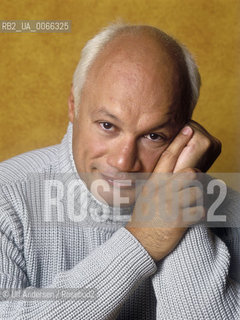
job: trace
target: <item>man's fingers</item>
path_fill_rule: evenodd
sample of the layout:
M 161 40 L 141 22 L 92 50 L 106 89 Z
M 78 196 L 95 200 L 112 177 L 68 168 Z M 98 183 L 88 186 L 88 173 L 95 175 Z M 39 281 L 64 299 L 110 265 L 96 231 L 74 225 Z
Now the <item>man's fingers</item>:
M 193 144 L 192 144 L 184 147 L 176 163 L 176 165 L 173 171 L 175 173 L 183 169 L 184 168 L 193 168 L 197 166 L 202 157 L 202 151 L 197 145 Z
M 203 206 L 203 194 L 201 189 L 197 187 L 192 187 L 185 189 L 181 190 L 178 194 L 178 198 L 180 198 L 175 200 L 175 201 L 179 201 L 180 203 L 181 208 L 187 208 L 195 206 Z
M 183 225 L 189 225 L 189 226 L 193 224 L 201 221 L 205 218 L 206 212 L 204 207 L 202 206 L 198 206 L 196 207 L 190 207 L 183 209 L 182 221 Z
M 219 155 L 221 151 L 221 142 L 216 138 L 212 136 L 200 125 L 196 121 L 191 120 L 188 124 L 193 130 L 194 132 L 191 138 L 186 147 L 184 147 L 176 163 L 176 165 L 173 171 L 174 173 L 184 168 L 188 168 L 193 167 L 201 169 L 204 172 L 208 170 Z
M 173 170 L 180 154 L 192 136 L 193 132 L 192 128 L 188 126 L 185 126 L 175 138 L 165 151 L 162 154 L 154 170 L 154 172 L 164 173 L 168 173 L 173 172 Z

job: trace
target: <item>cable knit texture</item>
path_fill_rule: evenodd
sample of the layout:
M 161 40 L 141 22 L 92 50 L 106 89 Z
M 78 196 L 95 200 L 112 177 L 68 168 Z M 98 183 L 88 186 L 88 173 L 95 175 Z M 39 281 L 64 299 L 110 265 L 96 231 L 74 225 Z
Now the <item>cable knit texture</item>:
M 25 293 L 32 288 L 40 294 L 47 288 L 73 289 L 77 292 L 84 289 L 95 290 L 96 295 L 94 299 L 4 299 L 0 291 L 0 319 L 92 319 L 163 319 L 167 320 L 178 319 L 240 319 L 240 290 L 235 265 L 239 263 L 239 232 L 233 228 L 229 228 L 228 233 L 214 234 L 201 223 L 190 228 L 174 251 L 161 261 L 156 264 L 142 246 L 129 231 L 124 228 L 124 222 L 115 220 L 113 210 L 95 199 L 78 176 L 72 154 L 72 125 L 69 124 L 68 131 L 61 144 L 23 154 L 0 164 L 0 289 L 21 288 Z M 79 181 L 75 191 L 78 196 L 76 203 L 71 203 L 75 212 L 69 208 L 69 195 L 65 189 L 74 178 Z M 239 201 L 237 193 L 231 193 L 233 206 L 225 208 L 226 211 L 239 210 Z M 50 194 L 46 192 L 46 184 L 50 181 L 58 181 L 60 188 L 53 188 Z M 48 199 L 58 198 L 62 201 L 47 203 Z M 120 214 L 130 213 L 133 208 L 128 208 Z M 81 215 L 73 214 L 81 211 Z

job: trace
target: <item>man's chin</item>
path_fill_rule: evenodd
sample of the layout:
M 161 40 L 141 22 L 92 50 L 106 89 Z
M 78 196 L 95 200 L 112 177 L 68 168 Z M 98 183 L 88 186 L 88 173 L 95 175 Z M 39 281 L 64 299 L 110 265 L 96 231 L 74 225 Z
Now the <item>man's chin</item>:
M 105 174 L 96 169 L 90 173 L 86 173 L 80 175 L 89 190 L 97 200 L 106 205 L 113 207 L 119 207 L 123 208 L 126 207 L 133 206 L 136 201 L 137 196 L 142 187 L 142 179 L 146 176 L 140 175 L 136 175 L 128 176 L 124 175 L 121 177 L 122 179 L 111 178 L 110 174 Z
M 129 188 L 124 185 L 116 183 L 109 183 L 105 180 L 101 179 L 97 179 L 91 183 L 91 185 L 89 189 L 90 191 L 97 200 L 106 205 L 113 207 L 120 207 L 122 208 L 131 206 L 135 203 L 136 199 L 136 195 L 135 188 L 133 187 Z

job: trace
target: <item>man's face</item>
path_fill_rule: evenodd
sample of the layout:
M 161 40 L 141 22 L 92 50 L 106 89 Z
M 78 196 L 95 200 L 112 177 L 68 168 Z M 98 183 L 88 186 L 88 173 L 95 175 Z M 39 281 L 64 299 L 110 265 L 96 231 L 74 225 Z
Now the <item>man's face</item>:
M 176 70 L 171 58 L 155 44 L 153 40 L 146 38 L 133 40 L 126 37 L 120 40 L 116 40 L 97 58 L 89 72 L 81 97 L 78 118 L 70 110 L 70 119 L 73 123 L 73 154 L 78 173 L 95 196 L 111 205 L 115 205 L 113 197 L 114 191 L 120 188 L 121 197 L 129 197 L 130 205 L 135 201 L 135 187 L 134 183 L 136 173 L 152 173 L 162 153 L 180 128 L 172 121 L 177 108 L 179 82 Z M 91 189 L 98 179 L 104 185 L 96 190 Z M 132 184 L 130 187 L 126 181 L 131 180 Z

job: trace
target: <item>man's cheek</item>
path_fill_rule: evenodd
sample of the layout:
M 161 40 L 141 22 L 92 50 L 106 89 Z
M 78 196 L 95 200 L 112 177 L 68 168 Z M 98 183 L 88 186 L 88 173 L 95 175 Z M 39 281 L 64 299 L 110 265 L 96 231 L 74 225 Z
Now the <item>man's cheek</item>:
M 104 143 L 103 139 L 96 138 L 92 138 L 87 144 L 90 155 L 90 158 L 98 158 L 103 156 L 106 155 L 108 148 L 107 144 L 105 143 Z
M 166 148 L 161 148 L 161 150 L 157 150 L 153 152 L 149 152 L 145 153 L 143 162 L 144 164 L 145 172 L 153 172 L 153 171 L 159 160 L 162 154 Z

